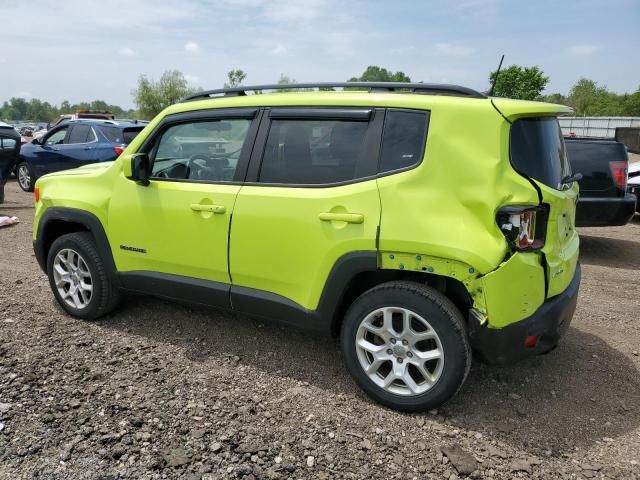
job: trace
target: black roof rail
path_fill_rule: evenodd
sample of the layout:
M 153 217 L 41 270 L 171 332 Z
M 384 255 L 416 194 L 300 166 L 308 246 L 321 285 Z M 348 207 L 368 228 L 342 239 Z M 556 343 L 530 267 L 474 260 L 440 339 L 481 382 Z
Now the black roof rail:
M 455 85 L 443 84 L 394 82 L 322 82 L 316 83 L 273 84 L 269 85 L 242 86 L 203 91 L 183 98 L 181 102 L 210 98 L 247 95 L 247 92 L 260 92 L 269 90 L 302 89 L 319 89 L 340 88 L 345 89 L 350 88 L 367 89 L 369 93 L 382 92 L 396 92 L 435 95 L 458 96 L 473 98 L 487 98 L 482 93 L 466 87 Z

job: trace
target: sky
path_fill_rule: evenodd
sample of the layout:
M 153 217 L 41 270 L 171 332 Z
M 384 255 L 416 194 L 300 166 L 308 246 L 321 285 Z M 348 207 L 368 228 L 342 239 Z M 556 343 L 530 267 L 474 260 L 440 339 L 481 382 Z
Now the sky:
M 15 96 L 37 98 L 56 104 L 68 99 L 71 103 L 98 99 L 127 108 L 134 107 L 132 93 L 141 74 L 156 79 L 166 70 L 179 69 L 196 89 L 222 88 L 228 71 L 238 67 L 248 73 L 244 85 L 276 83 L 282 74 L 300 82 L 341 81 L 361 74 L 369 64 L 407 73 L 413 81 L 459 84 L 481 90 L 488 89 L 488 73 L 496 68 L 501 54 L 505 53 L 505 65 L 540 66 L 550 78 L 546 93 L 567 92 L 580 77 L 588 77 L 618 93 L 635 91 L 640 84 L 640 0 L 459 0 L 455 1 L 355 0 L 32 0 L 26 3 L 13 0 L 0 0 L 0 69 L 0 102 Z

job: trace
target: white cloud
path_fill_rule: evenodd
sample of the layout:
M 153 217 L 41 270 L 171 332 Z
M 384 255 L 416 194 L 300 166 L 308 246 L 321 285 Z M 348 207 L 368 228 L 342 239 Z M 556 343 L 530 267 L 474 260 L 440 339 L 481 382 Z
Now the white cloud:
M 583 56 L 587 56 L 592 55 L 602 50 L 602 46 L 598 45 L 586 44 L 581 44 L 579 45 L 575 45 L 571 46 L 566 49 L 567 53 L 572 55 Z
M 185 74 L 184 77 L 187 81 L 189 83 L 195 85 L 201 85 L 205 83 L 203 79 L 201 77 L 194 75 L 189 74 Z
M 192 41 L 188 41 L 184 46 L 184 51 L 188 52 L 189 53 L 197 53 L 201 50 L 199 46 L 196 42 Z
M 277 43 L 271 51 L 272 54 L 276 55 L 280 55 L 286 53 L 288 50 L 288 48 L 284 45 L 280 43 Z
M 466 46 L 446 43 L 438 43 L 434 45 L 436 53 L 445 55 L 454 56 L 468 56 L 474 53 L 474 49 Z
M 123 47 L 119 49 L 119 53 L 124 56 L 129 56 L 127 57 L 135 56 L 137 52 L 132 49 L 129 47 Z

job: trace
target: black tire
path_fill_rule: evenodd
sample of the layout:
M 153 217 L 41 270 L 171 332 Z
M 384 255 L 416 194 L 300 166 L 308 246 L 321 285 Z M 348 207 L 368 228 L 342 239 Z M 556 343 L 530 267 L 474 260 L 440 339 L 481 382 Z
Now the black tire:
M 35 179 L 33 172 L 28 163 L 24 162 L 17 163 L 16 170 L 15 169 L 18 184 L 23 191 L 30 192 L 34 191 Z M 21 172 L 28 176 L 29 177 L 21 177 Z
M 347 368 L 357 383 L 371 398 L 388 407 L 405 412 L 419 412 L 437 408 L 454 396 L 462 386 L 469 372 L 472 361 L 472 354 L 464 320 L 459 310 L 450 300 L 438 291 L 417 282 L 394 281 L 379 285 L 367 291 L 355 300 L 347 311 L 341 331 L 341 346 Z M 423 393 L 405 396 L 390 392 L 374 383 L 365 372 L 358 358 L 356 346 L 357 333 L 361 323 L 371 312 L 384 307 L 398 307 L 412 311 L 426 319 L 437 334 L 441 343 L 444 354 L 443 366 L 439 377 L 431 387 Z
M 56 299 L 62 308 L 72 316 L 85 320 L 95 320 L 111 312 L 120 303 L 120 292 L 113 285 L 110 280 L 104 263 L 97 251 L 93 237 L 89 232 L 78 232 L 63 235 L 56 239 L 49 250 L 47 261 L 47 271 L 50 285 Z M 68 304 L 62 297 L 56 285 L 53 271 L 54 263 L 57 254 L 66 249 L 70 249 L 78 253 L 86 265 L 91 276 L 92 292 L 87 305 L 82 308 L 76 308 Z

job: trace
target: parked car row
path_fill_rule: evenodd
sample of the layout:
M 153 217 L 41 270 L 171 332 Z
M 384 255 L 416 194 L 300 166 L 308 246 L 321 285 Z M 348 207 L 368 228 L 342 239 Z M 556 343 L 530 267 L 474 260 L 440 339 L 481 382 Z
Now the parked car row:
M 19 186 L 26 191 L 32 191 L 36 180 L 45 174 L 78 167 L 92 163 L 114 160 L 145 126 L 148 122 L 140 121 L 127 121 L 80 119 L 82 120 L 66 120 L 58 124 L 47 132 L 42 138 L 34 138 L 32 142 L 22 147 L 16 169 Z

